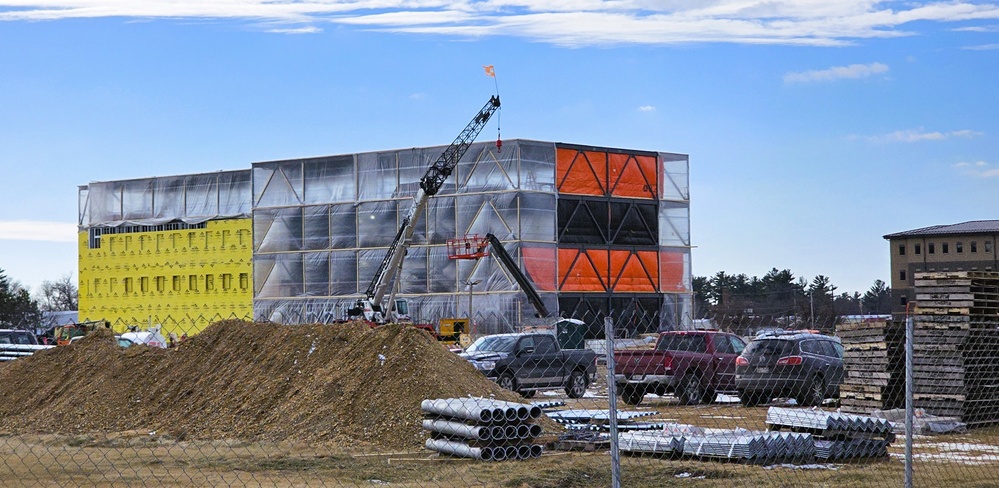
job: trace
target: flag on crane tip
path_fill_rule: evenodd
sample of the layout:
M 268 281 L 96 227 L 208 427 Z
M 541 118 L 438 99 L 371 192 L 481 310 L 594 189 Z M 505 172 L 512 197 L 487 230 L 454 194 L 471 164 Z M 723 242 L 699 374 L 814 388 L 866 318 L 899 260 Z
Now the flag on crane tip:
M 495 79 L 495 75 L 494 66 L 492 65 L 484 65 L 483 67 L 487 76 L 494 77 Z

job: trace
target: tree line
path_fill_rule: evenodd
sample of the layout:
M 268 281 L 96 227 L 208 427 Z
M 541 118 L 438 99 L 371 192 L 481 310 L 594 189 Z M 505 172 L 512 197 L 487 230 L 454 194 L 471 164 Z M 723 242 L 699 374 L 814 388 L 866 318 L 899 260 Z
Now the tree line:
M 875 280 L 871 288 L 864 293 L 857 292 L 836 294 L 837 288 L 827 276 L 819 275 L 810 280 L 795 276 L 789 269 L 779 270 L 774 268 L 761 278 L 742 274 L 729 274 L 721 271 L 710 277 L 700 276 L 693 277 L 695 319 L 712 319 L 718 327 L 743 333 L 752 333 L 761 328 L 774 327 L 794 328 L 807 327 L 830 331 L 834 326 L 838 317 L 846 315 L 883 315 L 891 313 L 891 289 L 882 280 Z
M 9 278 L 3 269 L 0 269 L 0 328 L 33 328 L 42 323 L 42 311 L 72 311 L 78 309 L 78 288 L 71 275 L 66 275 L 58 280 L 52 281 L 43 281 L 40 290 L 40 296 L 36 298 L 19 282 Z

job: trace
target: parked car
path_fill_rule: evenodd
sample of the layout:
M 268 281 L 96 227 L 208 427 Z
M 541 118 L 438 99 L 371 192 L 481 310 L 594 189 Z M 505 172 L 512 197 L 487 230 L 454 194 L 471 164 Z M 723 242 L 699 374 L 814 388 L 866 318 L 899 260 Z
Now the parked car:
M 29 331 L 13 329 L 0 329 L 0 361 L 8 361 L 31 355 L 38 351 L 50 348 L 55 346 L 41 345 L 34 334 Z
M 838 397 L 844 374 L 842 343 L 838 338 L 809 331 L 776 331 L 759 335 L 751 341 L 736 361 L 736 382 L 739 398 L 744 406 L 755 406 L 779 397 L 793 397 L 799 405 L 818 406 L 827 398 Z
M 16 329 L 0 329 L 0 344 L 34 345 L 38 345 L 40 344 L 35 335 L 29 331 Z
M 647 393 L 662 395 L 669 393 L 675 394 L 683 405 L 692 405 L 712 402 L 719 391 L 735 392 L 735 361 L 746 345 L 745 341 L 737 335 L 715 330 L 699 330 L 695 331 L 670 331 L 660 333 L 654 349 L 618 350 L 614 351 L 615 371 L 615 385 L 624 402 L 631 405 L 638 405 Z
M 595 353 L 587 349 L 561 349 L 554 335 L 547 333 L 519 333 L 515 334 L 499 334 L 481 337 L 471 344 L 460 356 L 470 361 L 472 365 L 503 388 L 520 393 L 523 397 L 530 398 L 539 390 L 563 389 L 570 398 L 581 398 L 596 374 Z

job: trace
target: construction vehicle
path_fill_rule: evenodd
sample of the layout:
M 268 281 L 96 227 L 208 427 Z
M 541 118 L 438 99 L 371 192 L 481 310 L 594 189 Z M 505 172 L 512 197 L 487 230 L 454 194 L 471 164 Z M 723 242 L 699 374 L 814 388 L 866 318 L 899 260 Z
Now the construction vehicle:
M 73 324 L 69 324 L 55 327 L 53 331 L 53 337 L 57 346 L 65 346 L 70 344 L 74 338 L 84 336 L 93 331 L 101 327 L 106 328 L 110 328 L 110 323 L 102 320 L 96 321 L 86 321 Z
M 430 198 L 436 195 L 477 136 L 500 105 L 499 96 L 492 96 L 465 128 L 430 167 L 420 181 L 420 187 L 414 197 L 413 204 L 403 219 L 395 237 L 367 289 L 364 298 L 359 298 L 354 307 L 347 310 L 347 318 L 351 320 L 365 320 L 377 325 L 389 322 L 404 322 L 410 320 L 407 302 L 403 299 L 396 299 L 394 291 L 387 301 L 388 306 L 383 303 L 401 269 L 402 263 L 415 230 L 417 221 L 424 211 Z

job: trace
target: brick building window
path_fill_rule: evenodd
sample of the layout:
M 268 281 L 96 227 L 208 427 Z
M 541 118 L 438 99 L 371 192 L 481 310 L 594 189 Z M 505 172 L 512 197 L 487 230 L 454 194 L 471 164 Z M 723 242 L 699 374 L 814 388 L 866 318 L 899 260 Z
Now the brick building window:
M 898 255 L 901 255 L 899 256 L 905 255 L 906 249 L 906 248 L 905 244 L 900 244 L 898 247 Z
M 955 243 L 955 249 L 956 253 L 963 253 L 963 242 L 959 241 Z
M 976 253 L 977 251 L 977 242 L 975 241 L 971 241 L 970 244 L 970 252 L 972 253 Z
M 946 254 L 949 253 L 949 244 L 947 243 L 942 243 L 941 248 L 942 246 L 942 253 Z
M 929 243 L 928 242 L 927 247 L 928 254 L 935 254 L 935 244 L 933 243 Z
M 992 252 L 992 242 L 990 241 L 985 241 L 984 244 L 984 252 L 988 253 Z
M 904 306 L 907 305 L 907 297 L 903 296 L 901 297 L 900 298 L 900 305 Z
M 915 244 L 914 247 L 914 253 L 917 255 L 921 254 L 921 245 L 919 244 Z
M 906 279 L 906 270 L 900 270 L 899 273 L 899 278 L 901 281 L 905 281 Z

